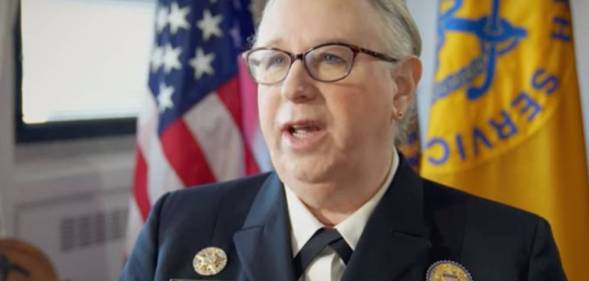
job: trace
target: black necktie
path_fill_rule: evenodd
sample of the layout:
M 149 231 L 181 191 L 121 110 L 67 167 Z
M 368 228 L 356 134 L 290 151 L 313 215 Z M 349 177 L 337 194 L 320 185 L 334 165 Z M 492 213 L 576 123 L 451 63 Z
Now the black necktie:
M 294 268 L 296 279 L 294 280 L 298 280 L 312 260 L 326 247 L 328 246 L 336 252 L 346 265 L 347 264 L 353 252 L 352 250 L 336 229 L 321 228 L 316 232 L 295 257 L 293 261 Z

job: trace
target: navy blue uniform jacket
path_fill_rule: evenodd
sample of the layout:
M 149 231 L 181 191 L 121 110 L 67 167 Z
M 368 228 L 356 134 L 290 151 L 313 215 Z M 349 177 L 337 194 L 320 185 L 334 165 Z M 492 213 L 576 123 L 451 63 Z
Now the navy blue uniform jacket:
M 557 249 L 547 222 L 538 216 L 461 192 L 421 178 L 412 171 L 406 161 L 402 160 L 390 187 L 371 215 L 343 276 L 344 281 L 361 280 L 375 281 L 384 280 L 425 280 L 428 267 L 438 260 L 452 260 L 464 265 L 471 273 L 474 281 L 556 281 L 565 280 Z M 120 276 L 120 280 L 139 281 L 155 280 L 168 281 L 172 278 L 194 280 L 295 281 L 291 262 L 292 258 L 289 223 L 285 196 L 282 184 L 275 173 L 267 173 L 258 176 L 169 193 L 156 203 Z M 211 245 L 224 250 L 229 258 L 226 268 L 216 276 L 207 277 L 199 276 L 193 269 L 192 263 L 195 253 Z

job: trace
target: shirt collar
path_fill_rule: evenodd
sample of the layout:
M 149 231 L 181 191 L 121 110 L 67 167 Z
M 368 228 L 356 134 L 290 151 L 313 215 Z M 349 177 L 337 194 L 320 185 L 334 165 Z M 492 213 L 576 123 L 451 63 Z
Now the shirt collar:
M 388 189 L 391 183 L 399 164 L 399 157 L 395 149 L 393 154 L 393 158 L 390 170 L 383 184 L 373 196 L 357 210 L 344 220 L 335 226 L 335 227 L 352 249 L 355 249 L 368 220 L 374 209 Z M 289 217 L 291 226 L 291 245 L 294 257 L 319 228 L 325 227 L 322 223 L 318 221 L 300 200 L 289 187 L 284 186 L 285 190 Z

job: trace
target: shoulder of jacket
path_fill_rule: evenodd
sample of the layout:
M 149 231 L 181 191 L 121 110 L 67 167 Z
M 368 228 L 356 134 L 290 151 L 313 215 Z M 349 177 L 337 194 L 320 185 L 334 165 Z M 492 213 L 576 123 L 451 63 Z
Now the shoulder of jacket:
M 173 217 L 198 214 L 214 214 L 219 208 L 231 206 L 243 201 L 248 202 L 253 201 L 260 188 L 271 173 L 265 173 L 256 175 L 218 183 L 214 183 L 191 187 L 166 193 L 161 198 L 156 205 L 160 205 L 159 211 L 161 219 L 165 220 L 169 217 Z
M 478 221 L 490 223 L 497 222 L 503 225 L 513 225 L 524 224 L 534 228 L 538 223 L 545 223 L 546 220 L 534 213 L 503 203 L 488 199 L 428 180 L 424 180 L 424 195 L 426 203 L 438 208 L 456 204 L 463 205 L 464 211 L 469 219 L 469 221 Z

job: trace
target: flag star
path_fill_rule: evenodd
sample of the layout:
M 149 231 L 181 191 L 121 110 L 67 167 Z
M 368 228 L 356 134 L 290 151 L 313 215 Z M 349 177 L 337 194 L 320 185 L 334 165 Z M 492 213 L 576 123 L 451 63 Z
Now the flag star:
M 174 94 L 174 87 L 165 85 L 165 83 L 161 83 L 160 85 L 159 92 L 157 99 L 160 112 L 164 112 L 166 109 L 170 109 L 173 108 L 174 104 L 172 98 L 173 92 Z
M 168 16 L 168 21 L 172 34 L 175 34 L 180 28 L 189 29 L 189 24 L 187 20 L 187 15 L 189 14 L 190 10 L 188 6 L 182 8 L 181 9 L 177 3 L 172 3 L 170 9 Z
M 165 47 L 162 61 L 164 69 L 165 72 L 168 73 L 173 70 L 180 70 L 181 68 L 180 60 L 181 48 L 173 48 L 171 44 L 167 44 Z
M 190 65 L 194 68 L 195 74 L 196 79 L 200 79 L 204 74 L 214 75 L 214 70 L 212 66 L 212 62 L 215 57 L 214 53 L 205 54 L 201 48 L 197 48 L 196 54 L 194 58 L 190 60 Z
M 164 48 L 161 47 L 156 45 L 152 51 L 151 58 L 151 67 L 153 72 L 157 71 L 163 64 Z
M 159 6 L 157 10 L 156 21 L 156 28 L 158 32 L 160 32 L 165 28 L 168 23 L 168 8 L 160 6 Z
M 222 32 L 220 28 L 220 24 L 222 20 L 222 15 L 213 16 L 209 10 L 205 10 L 203 16 L 201 20 L 197 22 L 197 26 L 201 29 L 203 37 L 205 41 L 214 35 L 214 36 L 222 37 Z

